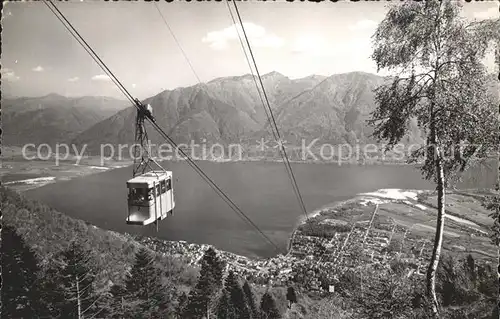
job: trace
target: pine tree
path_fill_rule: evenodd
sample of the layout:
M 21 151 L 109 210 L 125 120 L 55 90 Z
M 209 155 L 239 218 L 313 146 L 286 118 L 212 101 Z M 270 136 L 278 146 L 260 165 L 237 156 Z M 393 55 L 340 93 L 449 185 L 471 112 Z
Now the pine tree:
M 200 276 L 196 285 L 191 291 L 189 295 L 189 300 L 184 312 L 183 317 L 184 318 L 200 319 L 207 315 L 211 310 L 214 299 L 221 287 L 224 268 L 224 264 L 218 257 L 214 249 L 210 247 L 210 248 L 206 250 L 201 260 L 201 265 Z
M 227 294 L 229 298 L 229 302 L 230 306 L 234 311 L 232 318 L 239 319 L 249 319 L 251 315 L 251 312 L 248 306 L 247 300 L 244 293 L 242 288 L 236 276 L 233 271 L 230 271 L 226 279 L 224 287 L 224 294 Z
M 60 261 L 55 258 L 45 271 L 43 279 L 41 284 L 42 286 L 42 293 L 41 298 L 42 302 L 46 305 L 47 309 L 47 313 L 43 317 L 57 318 L 61 318 L 62 311 L 62 307 L 66 302 L 65 288 L 61 276 L 61 266 L 57 263 Z
M 213 277 L 214 281 L 215 289 L 221 289 L 223 284 L 223 279 L 225 264 L 217 255 L 215 250 L 211 247 L 206 251 L 202 260 L 202 268 L 205 264 L 210 271 Z
M 205 317 L 210 310 L 211 304 L 211 292 L 213 289 L 211 285 L 212 281 L 205 275 L 201 275 L 196 285 L 190 292 L 187 305 L 182 318 L 199 319 Z
M 85 249 L 79 243 L 72 242 L 67 250 L 63 251 L 60 255 L 62 264 L 60 266 L 59 277 L 55 275 L 56 280 L 60 278 L 62 289 L 62 293 L 65 297 L 64 303 L 60 306 L 62 318 L 76 318 L 78 319 L 92 315 L 98 309 L 94 309 L 95 301 L 98 297 L 95 292 L 94 284 L 96 275 L 93 265 L 92 255 L 90 251 Z
M 466 267 L 465 267 L 469 275 L 470 280 L 474 283 L 475 283 L 477 277 L 476 270 L 476 264 L 474 259 L 472 255 L 470 254 L 468 254 L 468 255 L 465 262 L 466 263 Z
M 287 300 L 289 303 L 289 308 L 290 308 L 292 304 L 297 303 L 297 298 L 295 290 L 291 285 L 290 287 L 288 287 L 286 296 Z
M 129 313 L 132 310 L 134 318 L 162 318 L 167 308 L 167 302 L 165 293 L 167 289 L 162 282 L 162 273 L 155 265 L 153 256 L 144 248 L 140 248 L 135 257 L 135 262 L 129 274 L 126 275 L 124 290 L 121 292 L 121 297 L 124 303 L 127 304 L 127 308 L 134 306 L 134 310 L 127 309 Z M 120 291 L 117 287 L 114 294 Z
M 129 302 L 125 302 L 125 298 L 127 297 L 127 291 L 124 287 L 120 285 L 115 284 L 111 286 L 110 291 L 111 297 L 109 301 L 109 313 L 107 317 L 115 319 L 129 318 L 133 312 L 133 305 Z
M 119 305 L 115 303 L 116 300 L 112 294 L 111 290 L 100 293 L 98 297 L 95 302 L 95 307 L 96 311 L 93 315 L 89 316 L 84 316 L 84 318 L 100 318 L 121 319 L 126 318 L 121 314 L 117 314 L 114 309 L 119 309 Z
M 217 305 L 216 312 L 217 319 L 232 319 L 234 316 L 234 309 L 232 309 L 230 302 L 230 298 L 227 291 L 223 291 L 220 297 Z
M 261 300 L 260 309 L 261 318 L 264 319 L 280 319 L 281 315 L 276 305 L 275 299 L 273 297 L 269 292 L 266 292 L 263 296 Z
M 251 316 L 253 319 L 257 319 L 259 316 L 258 310 L 253 292 L 248 282 L 249 281 L 245 281 L 243 288 L 248 306 L 249 310 L 250 310 Z
M 187 305 L 189 296 L 185 293 L 187 292 L 183 292 L 178 298 L 178 304 L 176 308 L 176 312 L 175 313 L 177 318 L 182 318 L 182 314 L 183 314 Z
M 2 240 L 1 245 L 2 281 L 1 298 L 1 313 L 4 318 L 38 318 L 40 313 L 44 310 L 40 303 L 40 290 L 38 284 L 38 275 L 40 270 L 38 266 L 38 262 L 34 253 L 25 243 L 21 236 L 18 235 L 13 227 L 9 226 L 3 226 L 1 233 Z

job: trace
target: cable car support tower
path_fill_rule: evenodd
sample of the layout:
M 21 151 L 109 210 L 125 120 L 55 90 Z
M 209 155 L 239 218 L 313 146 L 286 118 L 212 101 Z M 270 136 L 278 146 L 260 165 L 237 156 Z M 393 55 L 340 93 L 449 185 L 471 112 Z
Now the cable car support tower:
M 173 210 L 173 194 L 171 194 L 169 203 L 164 203 L 165 198 L 161 195 L 166 192 L 165 177 L 171 175 L 171 172 L 167 172 L 152 156 L 151 148 L 145 124 L 146 118 L 152 123 L 156 123 L 151 105 L 145 105 L 136 98 L 134 101 L 137 107 L 137 111 L 135 125 L 135 141 L 133 153 L 134 153 L 133 176 L 129 183 L 142 179 L 144 183 L 144 179 L 149 180 L 155 180 L 152 187 L 154 206 L 154 222 L 156 226 L 156 231 L 158 231 L 159 220 L 163 219 L 166 216 L 164 210 L 169 206 Z M 152 220 L 148 218 L 149 221 L 143 221 L 139 224 L 145 225 L 149 224 Z M 171 193 L 171 180 L 169 182 L 168 187 Z M 127 223 L 136 224 L 130 221 L 130 214 Z M 158 215 L 158 200 L 160 205 L 159 209 L 160 213 Z M 140 206 L 133 209 L 137 209 L 141 210 Z M 129 205 L 129 213 L 131 209 Z
M 165 171 L 161 165 L 157 163 L 151 155 L 151 149 L 145 125 L 146 118 L 149 118 L 153 122 L 155 122 L 152 112 L 152 108 L 149 104 L 145 105 L 137 99 L 134 100 L 138 106 L 135 125 L 135 137 L 134 154 L 133 177 L 135 177 L 146 173 L 147 168 L 154 172 L 154 170 L 151 164 L 157 166 L 160 170 Z

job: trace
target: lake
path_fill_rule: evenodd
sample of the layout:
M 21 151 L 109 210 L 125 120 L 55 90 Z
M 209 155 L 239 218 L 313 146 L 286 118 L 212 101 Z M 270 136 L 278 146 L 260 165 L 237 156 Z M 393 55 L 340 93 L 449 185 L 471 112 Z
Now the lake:
M 127 216 L 127 195 L 126 182 L 132 175 L 131 166 L 49 185 L 25 192 L 26 196 L 39 200 L 70 216 L 87 221 L 101 228 L 157 237 L 168 240 L 184 240 L 188 242 L 210 244 L 220 249 L 251 257 L 267 257 L 275 255 L 274 249 L 250 226 L 241 219 L 197 174 L 186 162 L 176 162 L 163 164 L 165 169 L 173 171 L 174 181 L 173 185 L 176 204 L 173 215 L 160 222 L 158 233 L 155 226 L 131 226 L 124 223 Z M 283 163 L 257 162 L 236 162 L 226 163 L 198 162 L 199 166 L 250 218 L 261 230 L 285 251 L 289 237 L 303 214 L 294 193 Z M 316 210 L 326 205 L 351 198 L 360 193 L 372 191 L 382 188 L 433 189 L 433 185 L 421 178 L 420 171 L 412 166 L 398 165 L 367 165 L 305 164 L 300 163 L 292 166 L 308 212 Z M 494 184 L 494 174 L 486 174 L 486 178 L 480 178 L 483 188 Z

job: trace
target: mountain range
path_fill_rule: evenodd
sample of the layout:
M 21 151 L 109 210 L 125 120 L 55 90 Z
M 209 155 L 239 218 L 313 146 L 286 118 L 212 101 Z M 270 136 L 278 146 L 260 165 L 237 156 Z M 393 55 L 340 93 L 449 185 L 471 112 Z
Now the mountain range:
M 314 75 L 299 79 L 291 79 L 277 72 L 272 72 L 261 76 L 266 95 L 261 97 L 268 100 L 281 135 L 289 144 L 301 145 L 303 139 L 309 141 L 317 138 L 321 141 L 334 144 L 360 142 L 374 142 L 371 138 L 372 129 L 365 122 L 375 108 L 374 90 L 388 79 L 377 75 L 361 72 L 353 72 L 326 77 Z M 151 105 L 157 122 L 177 144 L 188 143 L 193 140 L 197 143 L 253 143 L 260 138 L 273 139 L 267 117 L 252 75 L 216 78 L 206 83 L 164 91 L 142 101 Z M 68 142 L 81 146 L 85 143 L 89 152 L 98 152 L 103 144 L 123 144 L 132 145 L 134 141 L 136 109 L 127 102 L 106 98 L 87 97 L 83 98 L 67 98 L 52 94 L 41 98 L 4 99 L 4 145 L 17 145 L 28 143 Z M 406 142 L 415 143 L 423 142 L 417 123 L 412 121 Z M 148 135 L 153 144 L 166 143 L 147 122 Z
M 315 75 L 299 79 L 291 79 L 277 72 L 272 72 L 261 76 L 266 95 L 262 98 L 268 100 L 282 137 L 291 144 L 300 145 L 302 139 L 309 140 L 318 138 L 322 141 L 335 144 L 359 140 L 363 142 L 370 140 L 371 129 L 367 126 L 365 121 L 375 106 L 373 90 L 384 82 L 385 78 L 368 73 L 356 72 L 334 75 L 328 77 Z M 218 78 L 209 82 L 162 92 L 143 101 L 152 105 L 154 114 L 163 128 L 177 144 L 193 141 L 200 144 L 205 140 L 209 143 L 217 142 L 225 144 L 238 142 L 243 144 L 252 142 L 261 137 L 272 140 L 271 131 L 263 104 L 260 100 L 252 75 Z M 77 136 L 72 142 L 78 145 L 86 144 L 89 151 L 98 151 L 101 144 L 134 144 L 135 108 L 130 107 L 91 127 Z M 165 143 L 152 128 L 148 127 L 149 138 L 154 144 Z
M 2 98 L 2 127 L 3 131 L 2 144 L 9 146 L 19 146 L 29 143 L 39 144 L 46 143 L 50 145 L 70 141 L 80 133 L 127 107 L 126 102 L 108 97 L 94 97 L 90 96 L 74 98 L 65 97 L 57 94 L 50 94 L 40 97 Z

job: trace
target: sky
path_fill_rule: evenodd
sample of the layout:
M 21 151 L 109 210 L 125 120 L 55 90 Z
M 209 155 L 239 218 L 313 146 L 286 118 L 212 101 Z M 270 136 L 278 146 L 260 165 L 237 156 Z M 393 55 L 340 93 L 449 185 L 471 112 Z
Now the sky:
M 131 94 L 141 99 L 154 95 L 164 90 L 198 83 L 198 77 L 203 83 L 219 77 L 249 74 L 250 70 L 235 30 L 226 2 L 156 2 L 158 8 L 165 18 L 172 32 L 168 28 L 153 2 L 105 2 L 98 0 L 56 2 L 57 6 Z M 261 75 L 275 70 L 293 79 L 313 75 L 329 75 L 354 71 L 376 73 L 375 63 L 370 59 L 372 35 L 388 9 L 389 2 L 326 2 L 321 3 L 269 1 L 265 2 L 248 1 L 237 3 Z M 7 2 L 4 7 L 2 23 L 2 93 L 9 96 L 41 96 L 52 93 L 68 96 L 111 96 L 124 100 L 124 96 L 43 2 Z M 498 17 L 498 1 L 473 2 L 464 4 L 463 15 L 471 20 Z

